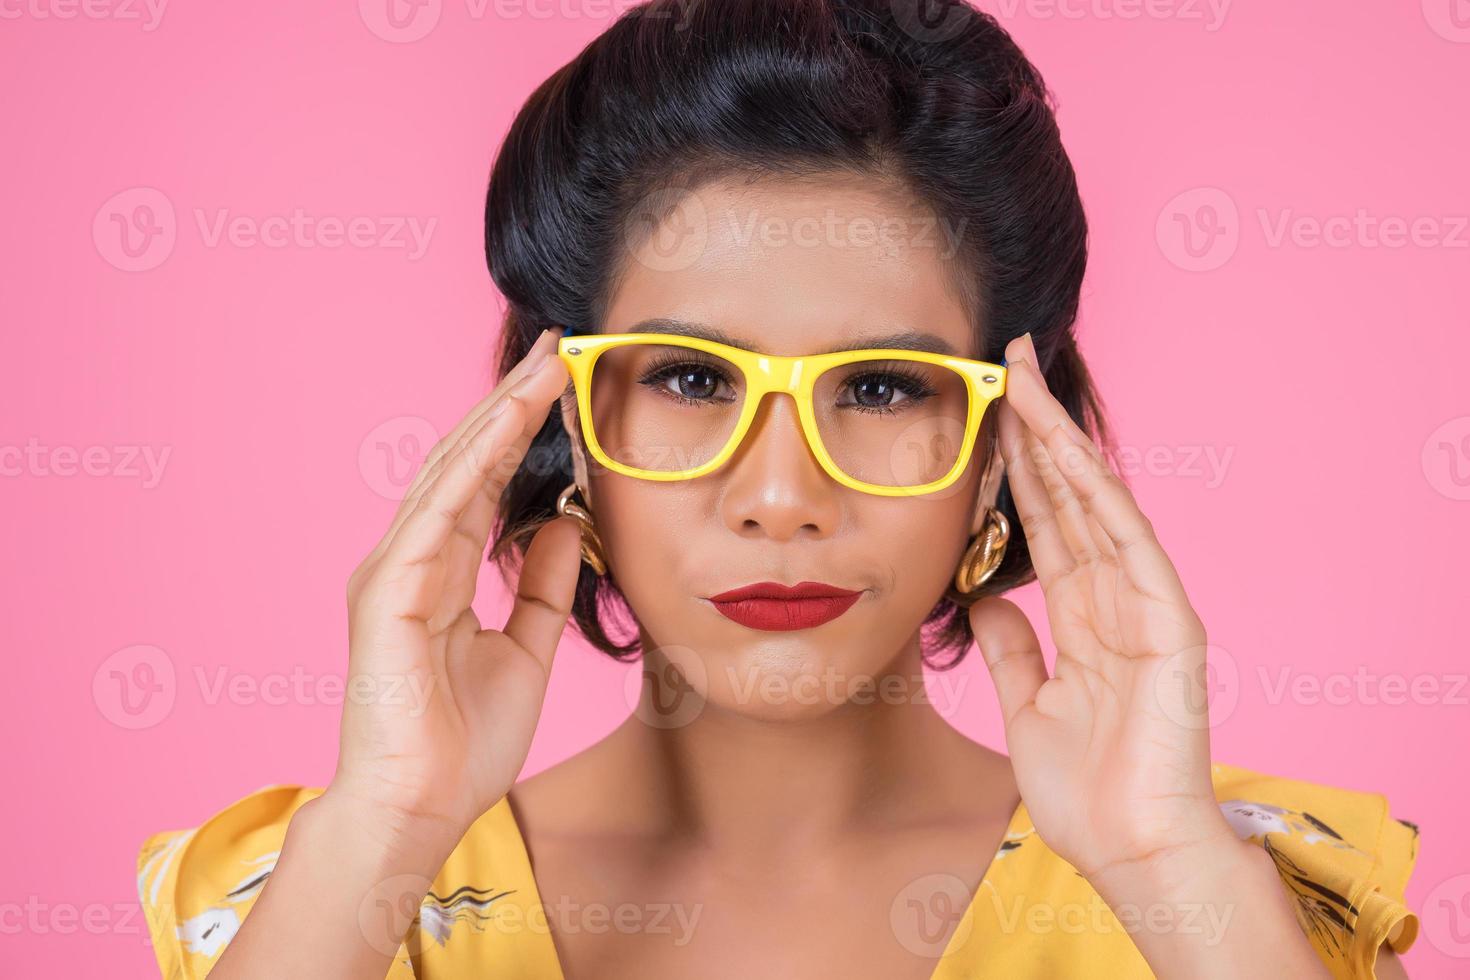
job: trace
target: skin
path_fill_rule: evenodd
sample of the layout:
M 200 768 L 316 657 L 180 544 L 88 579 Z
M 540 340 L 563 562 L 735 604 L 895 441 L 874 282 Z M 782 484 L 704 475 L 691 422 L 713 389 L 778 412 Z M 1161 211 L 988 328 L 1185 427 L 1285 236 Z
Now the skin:
M 1184 724 L 1186 691 L 1156 682 L 1162 670 L 1200 667 L 1207 634 L 1137 502 L 1044 386 L 1028 336 L 1010 342 L 1008 395 L 991 407 L 1002 456 L 976 454 L 959 484 L 929 498 L 886 498 L 846 489 L 826 475 L 808 450 L 788 397 L 768 397 L 742 447 L 725 467 L 696 481 L 656 484 L 600 471 L 582 449 L 565 369 L 554 356 L 533 373 L 531 360 L 555 346 L 550 333 L 431 455 L 387 532 L 348 583 L 352 675 L 412 675 L 435 684 L 427 705 L 345 704 L 338 767 L 328 791 L 293 817 L 276 871 L 211 975 L 226 978 L 277 975 L 382 976 L 408 920 L 366 932 L 357 912 L 366 899 L 411 911 L 470 822 L 508 793 L 547 905 L 673 906 L 698 926 L 676 943 L 666 931 L 577 928 L 579 919 L 552 918 L 552 934 L 567 977 L 930 977 L 935 963 L 906 949 L 888 923 L 892 899 L 928 874 L 954 875 L 975 889 L 1021 797 L 1045 842 L 1080 871 L 1110 905 L 1215 902 L 1234 907 L 1224 939 L 1207 948 L 1201 935 L 1139 932 L 1134 941 L 1159 977 L 1328 976 L 1304 937 L 1269 857 L 1230 832 L 1210 788 L 1208 727 Z M 889 248 L 747 236 L 749 217 L 786 229 L 827 214 L 918 222 L 926 215 L 912 200 L 872 184 L 837 178 L 707 185 L 698 198 L 712 218 L 702 247 L 673 264 L 652 240 L 632 243 L 599 329 L 618 333 L 656 316 L 711 325 L 769 354 L 798 354 L 856 345 L 863 336 L 910 328 L 937 335 L 965 356 L 980 356 L 970 319 L 951 285 L 943 240 L 889 242 Z M 557 408 L 573 440 L 575 469 L 611 565 L 640 622 L 647 674 L 683 673 L 700 710 L 687 724 L 649 724 L 653 684 L 626 723 L 587 751 L 518 784 L 578 574 L 578 530 L 567 518 L 548 522 L 533 540 L 504 629 L 482 629 L 470 607 L 498 496 L 545 418 Z M 922 695 L 918 632 L 994 500 L 1002 471 L 1009 473 L 1058 654 L 1049 674 L 1033 627 L 1014 603 L 994 597 L 969 614 L 1005 719 L 1009 759 L 961 737 Z M 755 632 L 721 617 L 705 597 L 748 582 L 812 580 L 865 591 L 848 613 L 814 630 Z M 849 681 L 889 677 L 900 697 L 853 697 Z M 750 697 L 748 685 L 762 683 L 823 697 Z M 1379 977 L 1404 976 L 1396 958 L 1382 954 Z M 835 676 L 836 687 L 781 687 Z

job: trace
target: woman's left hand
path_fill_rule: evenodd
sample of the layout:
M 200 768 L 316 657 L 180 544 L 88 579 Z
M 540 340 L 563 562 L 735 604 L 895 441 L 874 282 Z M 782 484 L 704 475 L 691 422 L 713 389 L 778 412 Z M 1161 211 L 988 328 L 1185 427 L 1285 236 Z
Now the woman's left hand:
M 1212 785 L 1204 683 L 1206 632 L 1170 560 L 1130 491 L 1046 387 L 1028 334 L 1007 345 L 1007 392 L 999 407 L 999 432 L 1009 483 L 1040 585 L 1057 653 L 1054 673 L 1048 674 L 1036 632 L 1016 604 L 997 597 L 980 600 L 969 612 L 979 646 L 992 674 L 1004 716 L 1007 742 L 1020 792 L 1041 839 L 1093 883 L 1116 868 L 1151 864 L 1174 854 L 1193 857 L 1239 845 L 1218 807 Z

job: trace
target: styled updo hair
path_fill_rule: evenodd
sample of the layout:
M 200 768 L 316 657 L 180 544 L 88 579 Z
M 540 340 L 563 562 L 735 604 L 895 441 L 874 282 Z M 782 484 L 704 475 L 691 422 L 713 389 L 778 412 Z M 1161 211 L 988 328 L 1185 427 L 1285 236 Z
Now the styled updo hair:
M 627 230 L 662 192 L 728 176 L 845 174 L 899 186 L 930 206 L 945 228 L 958 230 L 955 273 L 972 315 L 980 358 L 1000 362 L 1008 341 L 1030 331 L 1049 387 L 1079 425 L 1109 446 L 1101 405 L 1073 335 L 1087 252 L 1087 227 L 1079 194 L 1042 77 L 993 18 L 957 0 L 655 0 L 629 10 L 532 94 L 507 133 L 491 174 L 486 205 L 486 250 L 491 276 L 508 303 L 498 359 L 498 378 L 521 360 L 542 330 L 559 325 L 596 330 L 628 248 Z M 556 495 L 574 479 L 570 443 L 557 411 L 552 411 L 501 499 L 492 558 L 509 578 L 536 527 L 555 516 Z M 590 643 L 621 661 L 640 654 L 636 621 L 611 573 L 598 578 L 583 564 L 571 615 Z M 964 600 L 950 587 L 925 620 L 922 633 L 925 661 L 940 669 L 959 663 L 973 642 Z M 979 595 L 1001 594 L 1035 577 L 1008 483 L 1002 483 L 997 505 L 1011 522 L 1011 537 L 1003 562 Z M 988 462 L 997 451 L 992 412 L 977 447 Z

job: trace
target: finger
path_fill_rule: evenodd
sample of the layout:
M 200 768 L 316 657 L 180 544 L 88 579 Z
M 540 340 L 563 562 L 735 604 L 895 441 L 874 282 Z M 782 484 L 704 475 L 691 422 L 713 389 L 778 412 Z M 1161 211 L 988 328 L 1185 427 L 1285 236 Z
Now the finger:
M 565 378 L 565 368 L 558 361 L 556 366 L 547 365 L 546 369 L 526 379 L 512 397 L 518 402 L 525 400 L 529 409 L 526 425 L 491 467 L 479 489 L 462 514 L 459 523 L 445 548 L 447 570 L 439 614 L 435 618 L 435 624 L 452 622 L 473 600 L 489 535 L 499 510 L 499 502 L 509 482 L 522 465 L 532 442 L 543 424 L 549 409 L 549 402 L 564 384 L 557 377 Z M 544 406 L 539 409 L 535 407 L 539 401 Z
M 1089 532 L 1096 547 L 1106 556 L 1108 560 L 1116 563 L 1118 557 L 1116 547 L 1110 536 L 1102 528 L 1095 515 L 1088 511 L 1086 517 Z
M 1059 420 L 1070 422 L 1070 417 L 1050 392 L 1037 366 L 1034 346 L 1028 334 L 1013 340 L 1007 347 L 1007 398 L 1023 423 L 1022 443 L 1025 447 L 1024 460 L 1031 463 L 1046 490 L 1056 514 L 1056 522 L 1074 565 L 1089 565 L 1101 560 L 1104 554 L 1092 536 L 1086 514 L 1069 485 L 1057 470 L 1057 464 L 1040 438 L 1048 428 L 1035 428 L 1039 419 L 1048 427 Z
M 549 676 L 552 661 L 570 614 L 580 571 L 580 529 L 573 519 L 559 516 L 539 528 L 529 546 L 517 580 L 515 601 L 507 622 L 502 632 L 539 661 Z
M 1008 371 L 1006 399 L 1029 430 L 1038 438 L 1067 489 L 1054 485 L 1048 488 L 1066 500 L 1072 500 L 1096 522 L 1086 526 L 1089 537 L 1098 532 L 1111 543 L 1110 557 L 1115 558 L 1135 588 L 1148 596 L 1173 602 L 1184 597 L 1182 583 L 1130 490 L 1107 464 L 1098 448 L 1047 389 L 1035 362 L 1034 347 L 1027 338 L 1019 338 L 1007 348 Z
M 409 566 L 424 563 L 439 556 L 458 526 L 463 513 L 489 477 L 492 469 L 525 430 L 528 407 L 515 397 L 506 400 L 502 413 L 488 421 L 471 439 L 461 452 L 449 458 L 434 484 L 427 488 L 387 548 L 382 560 L 383 566 Z
M 555 358 L 559 331 L 549 329 L 541 333 L 521 361 L 516 364 L 485 398 L 478 403 L 460 420 L 452 431 L 437 443 L 426 458 L 420 473 L 425 473 L 444 457 L 462 446 L 468 435 L 480 427 L 488 412 L 508 395 L 515 392 L 518 384 L 544 364 L 544 360 Z M 410 486 L 410 495 L 416 487 Z
M 1078 501 L 1095 520 L 1096 527 L 1112 544 L 1117 563 L 1136 590 L 1153 598 L 1168 601 L 1185 600 L 1184 590 L 1175 568 L 1158 540 L 1151 523 L 1143 513 L 1132 493 L 1113 470 L 1086 448 L 1078 444 L 1067 430 L 1057 427 L 1048 434 L 1046 441 L 1052 456 L 1062 462 L 1058 469 Z
M 389 529 L 367 560 L 367 564 L 376 564 L 390 551 L 409 520 L 422 512 L 427 495 L 435 493 L 448 474 L 457 473 L 462 478 L 467 468 L 480 470 L 484 475 L 482 490 L 491 498 L 488 515 L 477 509 L 475 513 L 490 517 L 483 534 L 486 538 L 501 494 L 523 459 L 527 449 L 544 422 L 551 405 L 565 388 L 568 372 L 559 359 L 551 358 L 543 363 L 538 371 L 525 377 L 486 412 L 476 428 L 466 431 L 455 451 L 444 456 L 427 470 L 428 479 L 413 496 L 406 498 Z M 492 443 L 485 443 L 485 433 L 493 427 L 500 431 L 515 406 L 522 425 Z M 478 573 L 478 553 L 483 553 L 484 543 L 471 534 L 468 538 Z M 465 459 L 470 453 L 486 451 L 497 453 L 496 459 L 473 461 Z M 462 482 L 455 485 L 463 490 Z M 461 548 L 459 558 L 465 557 Z
M 1049 678 L 1037 634 L 1026 616 L 1016 604 L 1003 598 L 992 596 L 977 601 L 969 610 L 970 623 L 978 646 L 993 679 L 1005 724 L 1009 725 L 1019 712 L 1034 703 L 1037 693 Z
M 549 361 L 556 360 L 557 331 L 547 330 L 542 333 L 527 354 L 488 395 L 465 415 L 451 432 L 439 441 L 429 454 L 405 497 L 405 501 L 410 501 L 436 476 L 445 459 L 461 449 L 506 398 L 521 393 L 525 384 L 549 365 Z
M 1110 560 L 1116 558 L 1116 550 L 1110 538 L 1104 533 L 1091 513 L 1082 508 L 1064 525 L 1074 543 L 1074 552 L 1079 554 L 1095 550 Z M 1025 387 L 1036 383 L 1057 406 L 1066 422 L 1071 423 L 1070 417 L 1051 394 L 1044 377 L 1034 367 L 1035 359 L 1026 359 L 1018 376 Z M 1084 430 L 1072 423 L 1070 430 L 1076 439 L 1086 441 L 1086 447 L 1096 459 L 1103 460 L 1101 451 Z M 1046 469 L 1045 485 L 1054 491 L 1059 489 L 1060 471 L 1053 465 Z M 1037 434 L 1023 427 L 1027 441 L 1039 445 Z M 1034 347 L 1027 337 L 1026 349 L 1034 356 Z M 1026 401 L 1026 394 L 1023 390 L 1022 402 Z
M 1065 544 L 1072 567 L 1095 565 L 1104 557 L 1092 537 L 1087 520 L 1087 513 L 1071 485 L 1059 471 L 1057 462 L 1048 448 L 1030 431 L 1026 430 L 1023 437 L 1025 448 L 1024 459 L 1031 465 L 1044 488 L 1055 514 L 1055 523 Z M 1026 378 L 1025 371 L 1020 371 L 1016 376 Z
M 525 433 L 527 446 L 543 425 L 549 409 L 566 386 L 568 374 L 564 364 L 558 359 L 554 358 L 543 362 L 537 370 L 525 376 L 506 393 L 505 397 L 491 407 L 477 423 L 466 430 L 459 445 L 428 469 L 428 476 L 419 494 L 425 493 L 446 467 L 454 462 L 456 454 L 463 453 L 480 432 L 511 398 L 529 408 Z M 508 478 L 500 482 L 502 486 L 508 482 Z
M 404 495 L 389 527 L 369 556 L 368 563 L 377 560 L 387 548 L 393 537 L 416 505 L 424 490 L 437 477 L 448 457 L 462 451 L 471 436 L 489 420 L 491 412 L 501 407 L 509 396 L 520 393 L 519 386 L 539 368 L 546 367 L 546 360 L 554 360 L 558 333 L 554 329 L 542 332 L 524 357 L 490 393 L 461 418 L 453 430 L 438 441 L 426 457 Z
M 1008 370 L 1005 396 L 1029 431 L 1044 443 L 1051 430 L 1060 426 L 1089 447 L 1096 450 L 1088 436 L 1071 418 L 1064 406 L 1052 395 L 1039 368 L 1034 346 L 1028 334 L 1012 340 L 1006 349 Z
M 1073 421 L 1070 416 L 1050 392 L 1049 386 L 1040 371 L 1033 341 L 1029 333 L 1024 336 L 1027 355 L 1023 359 L 1033 371 L 1027 372 L 1037 381 L 1060 412 L 1063 425 L 1073 434 L 1074 439 L 1083 443 L 1085 448 L 1099 461 L 1104 459 L 1101 449 L 1094 443 L 1090 435 Z M 1110 538 L 1102 531 L 1095 518 L 1090 512 L 1085 512 L 1085 522 L 1094 546 L 1110 559 L 1116 559 L 1116 550 Z
M 1006 399 L 1001 402 L 998 411 L 999 437 L 1006 464 L 1006 475 L 1033 567 L 1042 586 L 1046 588 L 1074 567 L 1070 549 L 1063 538 L 1051 498 L 1026 452 L 1024 424 L 1010 405 L 1008 390 Z M 1012 383 L 1008 375 L 1008 389 Z
M 471 607 L 476 591 L 483 557 L 496 510 L 495 502 L 483 491 L 475 495 L 461 516 L 458 526 L 445 547 L 445 576 L 436 611 L 430 621 L 430 632 L 434 633 L 451 623 L 458 624 L 460 616 Z M 510 458 L 515 453 L 513 448 L 506 458 Z

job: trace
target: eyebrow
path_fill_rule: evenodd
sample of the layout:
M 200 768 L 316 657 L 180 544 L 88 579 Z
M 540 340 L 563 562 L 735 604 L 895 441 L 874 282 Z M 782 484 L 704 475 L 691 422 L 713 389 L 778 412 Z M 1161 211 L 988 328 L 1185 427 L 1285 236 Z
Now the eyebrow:
M 919 351 L 955 356 L 957 352 L 949 342 L 935 334 L 913 330 L 903 330 L 887 334 L 862 336 L 850 344 L 832 347 L 812 353 L 820 354 L 863 349 L 893 349 Z M 716 328 L 704 324 L 672 318 L 651 318 L 644 320 L 625 331 L 631 333 L 666 333 L 699 338 L 757 353 L 768 353 L 759 347 Z

